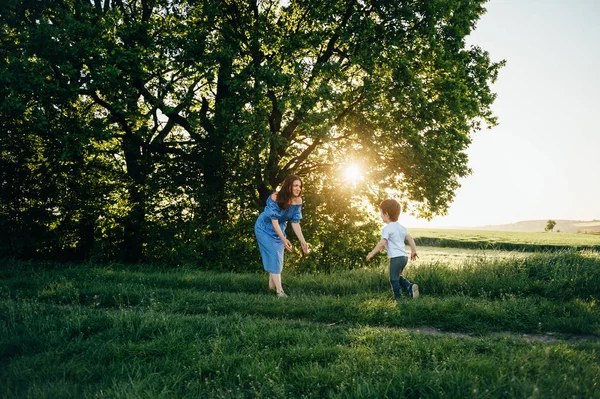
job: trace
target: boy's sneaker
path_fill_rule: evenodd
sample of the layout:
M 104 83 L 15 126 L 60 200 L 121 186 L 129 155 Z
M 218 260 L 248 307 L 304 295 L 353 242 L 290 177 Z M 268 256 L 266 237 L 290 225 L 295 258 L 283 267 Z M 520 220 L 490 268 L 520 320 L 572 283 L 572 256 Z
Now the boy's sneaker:
M 409 293 L 412 298 L 415 299 L 419 297 L 419 288 L 417 284 L 411 284 L 411 286 L 409 288 Z

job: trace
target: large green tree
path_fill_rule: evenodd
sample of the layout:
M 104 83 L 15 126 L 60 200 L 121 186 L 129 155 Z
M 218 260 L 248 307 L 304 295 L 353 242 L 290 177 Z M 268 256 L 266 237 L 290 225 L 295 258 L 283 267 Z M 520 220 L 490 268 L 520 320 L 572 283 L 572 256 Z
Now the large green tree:
M 219 239 L 219 219 L 261 207 L 267 195 L 292 171 L 315 182 L 337 180 L 340 166 L 354 159 L 361 161 L 369 187 L 392 187 L 425 218 L 444 213 L 453 199 L 459 178 L 469 175 L 465 151 L 475 130 L 496 124 L 490 108 L 495 96 L 489 88 L 502 64 L 492 62 L 484 49 L 466 46 L 465 39 L 484 12 L 483 1 L 445 0 L 409 1 L 307 0 L 303 1 L 161 0 L 8 0 L 2 7 L 2 93 L 7 100 L 2 112 L 6 119 L 13 142 L 19 128 L 53 143 L 55 162 L 67 159 L 82 167 L 100 159 L 108 172 L 92 180 L 107 199 L 117 191 L 124 204 L 117 222 L 122 225 L 122 247 L 129 260 L 139 260 L 152 232 L 148 225 L 169 217 L 161 213 L 166 200 L 183 205 L 178 209 L 201 223 L 204 235 Z M 76 208 L 87 224 L 107 212 L 108 204 L 85 205 L 72 200 L 62 214 Z M 18 201 L 19 190 L 14 190 L 11 201 Z

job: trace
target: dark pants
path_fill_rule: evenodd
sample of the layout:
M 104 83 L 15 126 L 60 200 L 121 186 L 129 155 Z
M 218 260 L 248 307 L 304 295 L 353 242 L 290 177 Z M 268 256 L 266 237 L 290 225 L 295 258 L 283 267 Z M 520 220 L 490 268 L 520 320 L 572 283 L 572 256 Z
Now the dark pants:
M 393 292 L 395 298 L 399 298 L 401 295 L 401 286 L 405 288 L 408 292 L 411 282 L 402 276 L 401 274 L 408 262 L 408 256 L 400 256 L 398 257 L 390 258 L 390 267 L 389 272 L 390 276 L 390 280 Z

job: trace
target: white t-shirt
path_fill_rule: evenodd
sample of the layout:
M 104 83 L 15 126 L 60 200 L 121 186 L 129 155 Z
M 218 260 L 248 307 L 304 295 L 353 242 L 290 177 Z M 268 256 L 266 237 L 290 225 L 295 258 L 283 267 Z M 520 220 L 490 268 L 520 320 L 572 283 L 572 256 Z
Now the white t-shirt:
M 406 228 L 397 222 L 390 222 L 383 228 L 382 233 L 382 239 L 386 239 L 387 241 L 386 249 L 388 258 L 392 258 L 400 256 L 408 256 L 405 246 L 405 237 L 409 234 Z

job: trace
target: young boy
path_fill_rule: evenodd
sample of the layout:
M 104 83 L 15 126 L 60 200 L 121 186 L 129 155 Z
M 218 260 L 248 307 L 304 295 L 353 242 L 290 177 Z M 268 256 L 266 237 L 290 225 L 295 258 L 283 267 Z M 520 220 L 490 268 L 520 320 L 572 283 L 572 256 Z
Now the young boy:
M 390 264 L 389 268 L 390 280 L 394 296 L 398 300 L 401 295 L 401 286 L 407 290 L 409 295 L 413 298 L 418 298 L 419 294 L 418 285 L 412 283 L 402 276 L 401 274 L 408 261 L 408 256 L 405 247 L 405 239 L 409 243 L 411 250 L 411 260 L 415 260 L 418 257 L 414 240 L 405 227 L 397 222 L 400 212 L 400 204 L 396 201 L 392 199 L 388 199 L 381 202 L 380 207 L 382 221 L 387 224 L 382 231 L 382 239 L 367 256 L 368 261 L 384 247 L 386 247 L 388 258 L 390 258 Z

